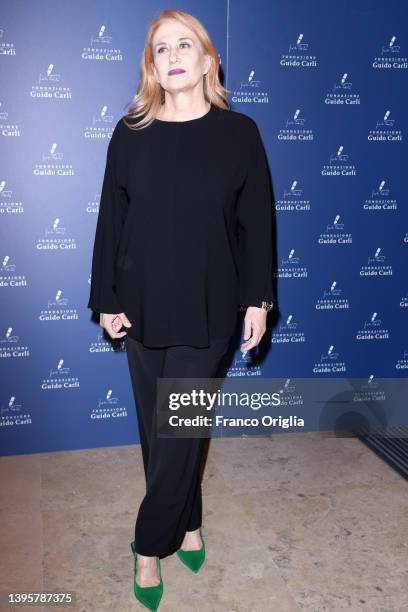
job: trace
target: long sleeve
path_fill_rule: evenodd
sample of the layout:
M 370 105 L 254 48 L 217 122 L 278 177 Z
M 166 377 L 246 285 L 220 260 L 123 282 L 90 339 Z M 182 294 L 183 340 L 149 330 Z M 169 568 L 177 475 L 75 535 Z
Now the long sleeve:
M 115 268 L 116 258 L 121 232 L 126 215 L 128 204 L 126 192 L 119 182 L 117 170 L 120 162 L 120 121 L 115 127 L 107 149 L 106 163 L 103 182 L 93 250 L 90 294 L 88 307 L 99 313 L 117 314 L 124 311 L 119 303 L 115 291 Z
M 245 306 L 260 306 L 262 301 L 274 302 L 275 298 L 273 287 L 272 254 L 272 202 L 267 162 L 265 151 L 258 128 L 252 119 L 249 125 L 249 165 L 244 184 L 238 196 L 237 208 L 238 232 L 239 282 L 239 304 Z

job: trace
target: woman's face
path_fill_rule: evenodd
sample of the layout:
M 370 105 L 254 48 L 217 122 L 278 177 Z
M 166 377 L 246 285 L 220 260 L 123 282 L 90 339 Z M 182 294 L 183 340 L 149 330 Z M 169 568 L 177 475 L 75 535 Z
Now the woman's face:
M 154 62 L 153 71 L 156 78 L 164 89 L 169 92 L 185 91 L 195 86 L 200 82 L 210 66 L 210 57 L 202 51 L 200 43 L 194 32 L 175 19 L 168 19 L 162 23 L 153 36 L 152 47 Z

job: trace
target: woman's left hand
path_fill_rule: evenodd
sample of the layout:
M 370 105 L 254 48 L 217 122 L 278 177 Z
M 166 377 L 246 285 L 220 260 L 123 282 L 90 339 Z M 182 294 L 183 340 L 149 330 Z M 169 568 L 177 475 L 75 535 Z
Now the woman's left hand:
M 247 309 L 244 322 L 244 341 L 240 347 L 241 352 L 245 352 L 258 345 L 266 330 L 267 311 L 265 309 L 253 306 L 249 306 Z

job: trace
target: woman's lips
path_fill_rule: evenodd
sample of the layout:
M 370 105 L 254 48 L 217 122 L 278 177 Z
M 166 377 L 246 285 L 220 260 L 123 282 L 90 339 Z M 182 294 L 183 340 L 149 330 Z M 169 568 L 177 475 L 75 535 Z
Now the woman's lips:
M 183 73 L 186 71 L 182 69 L 173 69 L 168 72 L 168 75 L 179 74 Z

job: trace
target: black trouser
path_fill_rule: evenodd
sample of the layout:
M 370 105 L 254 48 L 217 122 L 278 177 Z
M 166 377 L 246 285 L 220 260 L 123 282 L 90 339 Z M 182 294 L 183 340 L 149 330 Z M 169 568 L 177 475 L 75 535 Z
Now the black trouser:
M 163 557 L 176 551 L 181 545 L 186 531 L 194 531 L 201 526 L 202 514 L 201 484 L 199 480 L 199 472 L 201 455 L 204 438 L 172 438 L 158 437 L 155 420 L 157 378 L 182 378 L 215 377 L 221 359 L 228 349 L 230 338 L 212 340 L 209 347 L 203 348 L 182 345 L 159 348 L 147 347 L 138 341 L 126 336 L 125 343 L 136 408 L 146 482 L 146 493 L 141 503 L 135 524 L 135 546 L 138 554 Z

